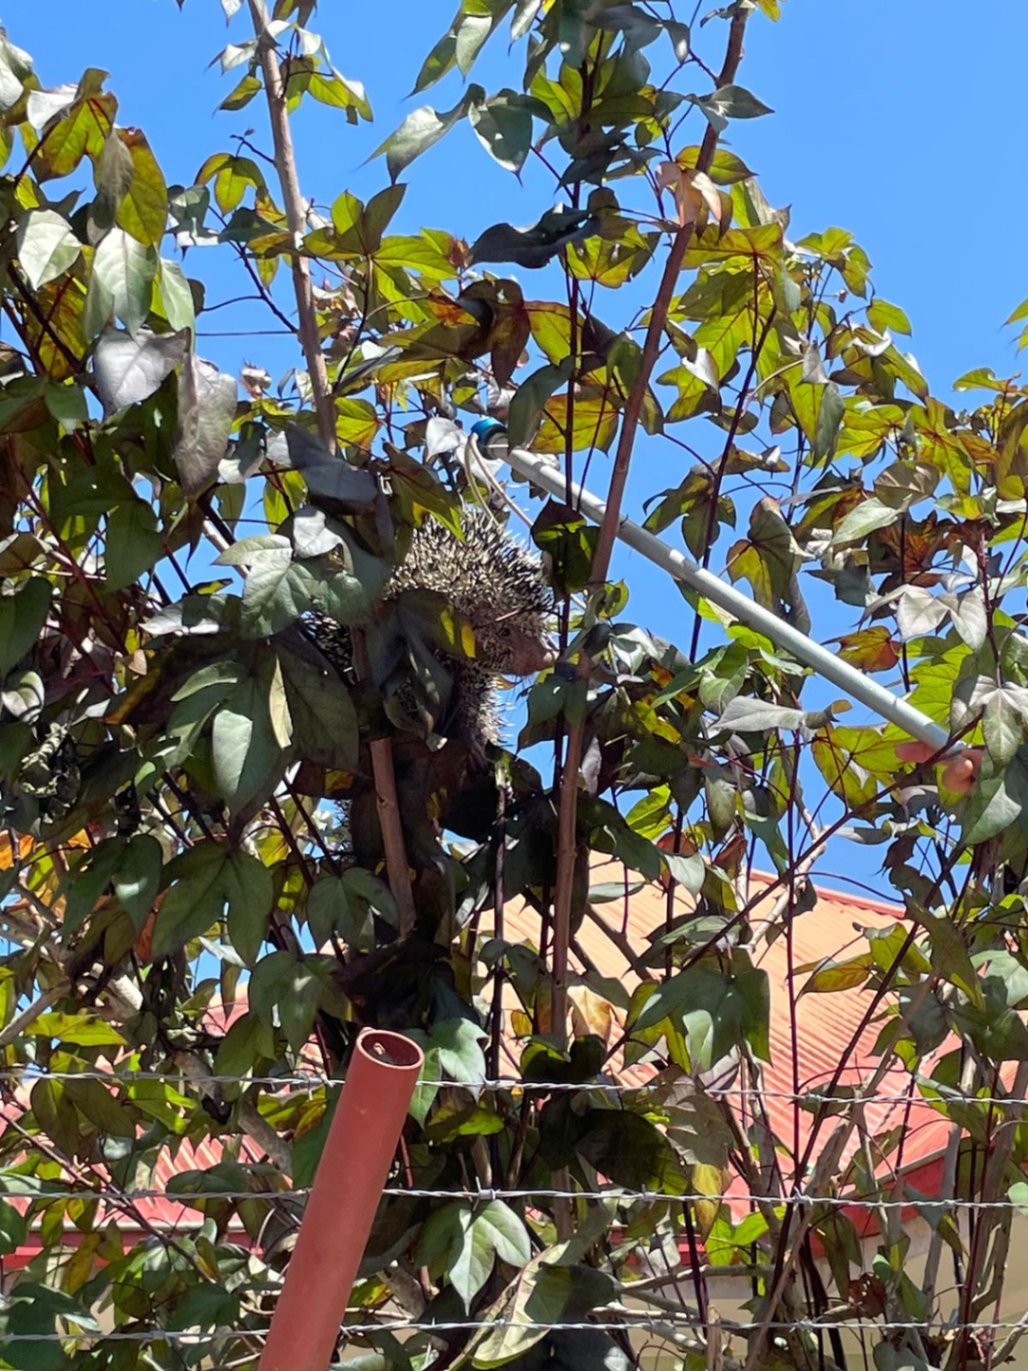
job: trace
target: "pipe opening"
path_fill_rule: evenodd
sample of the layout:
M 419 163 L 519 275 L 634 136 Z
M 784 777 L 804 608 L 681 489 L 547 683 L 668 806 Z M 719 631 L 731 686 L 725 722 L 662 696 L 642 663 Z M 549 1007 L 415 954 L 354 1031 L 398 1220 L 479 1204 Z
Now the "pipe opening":
M 358 1040 L 356 1050 L 370 1060 L 378 1065 L 406 1070 L 416 1069 L 420 1070 L 424 1060 L 422 1051 L 412 1040 L 401 1034 L 384 1030 L 368 1030 L 363 1031 Z

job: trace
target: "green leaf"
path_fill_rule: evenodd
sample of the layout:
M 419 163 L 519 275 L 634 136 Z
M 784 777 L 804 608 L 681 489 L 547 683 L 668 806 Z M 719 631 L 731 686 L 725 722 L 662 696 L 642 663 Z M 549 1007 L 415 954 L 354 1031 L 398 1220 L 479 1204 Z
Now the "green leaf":
M 45 399 L 47 409 L 54 419 L 59 422 L 66 432 L 72 432 L 80 428 L 88 421 L 89 413 L 85 392 L 81 385 L 73 381 L 50 383 L 46 386 Z
M 864 499 L 847 514 L 833 532 L 832 540 L 834 545 L 862 541 L 871 531 L 888 526 L 898 521 L 903 511 L 886 504 L 875 497 L 871 496 Z
M 907 640 L 929 634 L 948 616 L 946 606 L 925 587 L 915 585 L 906 587 L 895 602 L 896 621 L 902 636 Z
M 340 931 L 352 947 L 363 952 L 370 951 L 374 943 L 373 930 L 370 916 L 357 919 L 352 918 L 346 895 L 346 889 L 342 877 L 329 873 L 318 878 L 308 894 L 306 908 L 307 923 L 317 944 L 326 943 L 333 933 Z
M 509 1290 L 491 1310 L 492 1327 L 479 1343 L 472 1345 L 474 1365 L 478 1367 L 499 1366 L 521 1356 L 542 1340 L 563 1321 L 580 1321 L 593 1309 L 609 1302 L 614 1293 L 614 1283 L 608 1274 L 593 1267 L 577 1264 L 584 1250 L 597 1236 L 586 1223 L 573 1238 L 541 1253 L 525 1266 Z
M 211 363 L 190 353 L 183 366 L 180 377 L 178 404 L 179 428 L 175 446 L 174 458 L 183 490 L 188 494 L 196 494 L 206 487 L 215 476 L 226 449 L 236 415 L 237 386 L 234 378 L 222 373 Z
M 5 111 L 10 109 L 20 100 L 25 89 L 24 80 L 32 75 L 32 63 L 28 54 L 10 42 L 5 35 L 0 35 L 0 109 Z
M 163 553 L 163 543 L 157 527 L 157 514 L 151 506 L 138 499 L 126 504 L 118 505 L 108 518 L 104 561 L 106 581 L 110 590 L 120 590 L 132 584 L 145 573 L 153 569 Z
M 297 756 L 336 770 L 351 770 L 357 763 L 359 741 L 357 715 L 349 689 L 335 672 L 326 672 L 290 653 L 282 652 L 280 659 L 288 706 L 293 723 L 293 745 Z
M 567 378 L 570 368 L 568 363 L 558 365 L 549 364 L 540 368 L 524 379 L 515 392 L 509 411 L 507 427 L 509 443 L 513 446 L 523 445 L 531 441 L 544 414 L 544 408 L 557 389 Z
M 144 246 L 156 248 L 160 243 L 166 228 L 168 216 L 168 195 L 164 177 L 144 135 L 137 129 L 117 129 L 115 133 L 129 153 L 131 173 L 127 189 L 117 208 L 114 222 Z
M 606 452 L 617 434 L 619 417 L 608 394 L 594 395 L 583 393 L 575 397 L 572 415 L 571 434 L 572 450 L 577 451 L 599 449 Z M 543 420 L 532 444 L 533 450 L 547 452 L 564 451 L 567 434 L 567 423 L 570 407 L 568 395 L 562 393 L 554 396 L 546 402 L 543 412 Z
M 719 133 L 723 131 L 729 119 L 746 119 L 759 117 L 774 112 L 747 89 L 737 85 L 731 84 L 719 88 L 706 97 L 692 96 L 688 97 L 702 109 L 714 130 Z
M 105 142 L 114 125 L 118 102 L 112 94 L 101 92 L 100 87 L 107 74 L 91 69 L 82 78 L 75 98 L 60 112 L 46 122 L 41 139 L 34 151 L 33 168 L 40 181 L 71 174 L 86 155 L 95 163 L 102 157 Z
M 815 461 L 824 461 L 830 459 L 834 453 L 839 431 L 845 412 L 845 403 L 838 387 L 834 382 L 830 382 L 827 386 L 816 388 L 820 398 L 817 414 L 812 450 L 812 456 Z
M 296 1050 L 307 1042 L 320 1001 L 321 991 L 319 980 L 309 960 L 284 951 L 276 951 L 259 962 L 254 970 L 249 987 L 250 1007 L 268 1021 L 277 1013 L 289 1041 Z
M 67 221 L 53 209 L 36 209 L 28 212 L 19 224 L 16 238 L 19 263 L 26 278 L 34 290 L 63 275 L 81 256 L 82 246 Z
M 417 94 L 435 84 L 455 66 L 456 45 L 454 27 L 436 43 L 423 62 L 410 94 Z
M 132 1111 L 119 1101 L 108 1086 L 96 1080 L 86 1079 L 81 1080 L 71 1079 L 65 1083 L 67 1097 L 89 1121 L 105 1134 L 117 1138 L 134 1138 L 136 1133 L 135 1120 Z
M 135 331 L 147 318 L 159 257 L 153 247 L 145 245 L 120 228 L 114 227 L 107 233 L 96 248 L 87 296 L 85 330 L 92 336 L 107 324 L 112 314 L 120 318 L 130 333 Z
M 0 538 L 0 575 L 10 577 L 26 571 L 42 553 L 42 545 L 34 535 L 24 531 L 19 531 Z
M 909 319 L 902 309 L 880 298 L 876 298 L 868 307 L 867 314 L 869 321 L 878 332 L 889 331 L 909 335 L 912 331 Z
M 115 1027 L 97 1016 L 86 1012 L 70 1014 L 58 1012 L 51 1012 L 42 1015 L 26 1028 L 27 1035 L 49 1038 L 61 1043 L 89 1047 L 125 1046 L 126 1038 Z
M 873 969 L 873 960 L 868 952 L 840 962 L 830 958 L 820 963 L 800 991 L 802 995 L 813 993 L 835 993 L 850 990 L 866 983 Z
M 531 146 L 533 126 L 532 115 L 525 97 L 511 90 L 503 90 L 482 103 L 470 105 L 468 112 L 469 122 L 480 142 L 499 165 L 512 172 L 518 172 L 524 164 Z
M 464 1084 L 477 1085 L 485 1079 L 485 1059 L 481 1044 L 487 1035 L 481 1027 L 468 1018 L 448 1019 L 434 1024 L 427 1041 L 435 1049 L 439 1068 L 454 1080 Z
M 161 845 L 155 837 L 145 834 L 137 834 L 130 839 L 113 876 L 114 891 L 119 902 L 129 915 L 136 929 L 142 928 L 152 908 L 155 897 L 160 886 L 163 858 Z
M 262 88 L 260 80 L 256 75 L 246 74 L 220 104 L 219 108 L 231 111 L 239 110 L 247 105 Z
M 535 19 L 543 4 L 543 0 L 516 0 L 515 11 L 511 21 L 510 37 L 512 42 L 524 36 L 530 30 Z
M 294 424 L 285 429 L 290 464 L 302 473 L 313 501 L 320 507 L 332 512 L 339 512 L 338 507 L 347 512 L 351 509 L 366 506 L 374 500 L 377 492 L 375 480 L 369 471 L 357 467 L 328 450 L 306 429 Z
M 94 349 L 93 368 L 98 392 L 107 412 L 111 413 L 128 405 L 139 403 L 154 394 L 168 375 L 186 356 L 189 345 L 189 335 L 184 331 L 169 335 L 157 335 L 141 329 L 135 335 L 110 327 L 101 336 Z
M 292 727 L 281 670 L 276 657 L 261 657 L 256 675 L 246 677 L 233 687 L 214 717 L 211 736 L 214 773 L 219 789 L 233 812 L 237 812 L 271 792 L 282 773 L 286 749 L 291 741 Z
M 14 1205 L 4 1200 L 0 1200 L 0 1256 L 8 1256 L 17 1251 L 25 1241 L 28 1233 L 28 1222 L 26 1217 L 16 1209 Z
M 94 178 L 98 194 L 90 210 L 90 224 L 91 236 L 97 238 L 114 223 L 116 210 L 129 188 L 133 177 L 133 161 L 128 147 L 119 134 L 119 130 L 114 128 L 105 140 L 103 151 L 94 168 Z
M 733 581 L 744 577 L 750 581 L 757 602 L 780 615 L 802 631 L 809 629 L 810 619 L 800 588 L 798 572 L 804 556 L 774 499 L 762 498 L 752 507 L 747 538 L 732 546 L 728 553 L 729 573 Z
M 740 733 L 757 732 L 768 732 L 778 728 L 793 729 L 801 727 L 805 718 L 804 711 L 790 707 L 778 706 L 765 701 L 737 696 L 727 705 L 718 721 L 718 726 Z
M 45 696 L 45 688 L 41 677 L 34 671 L 22 671 L 8 676 L 0 693 L 0 705 L 14 718 L 29 722 L 35 720 L 41 711 Z
M 172 859 L 165 872 L 169 888 L 161 905 L 154 929 L 153 952 L 154 957 L 166 956 L 194 938 L 208 932 L 222 917 L 226 909 L 233 943 L 245 960 L 252 960 L 265 932 L 273 900 L 273 887 L 270 873 L 259 860 L 249 854 L 208 839 L 197 844 Z
M 982 724 L 985 743 L 990 755 L 997 764 L 1004 765 L 1012 759 L 1024 741 L 1028 725 L 1028 690 L 1023 686 L 1008 683 L 995 686 L 977 697 L 977 703 L 984 706 Z
M 928 931 L 930 960 L 934 971 L 944 980 L 964 991 L 971 1003 L 978 1006 L 983 1005 L 982 989 L 971 960 L 965 937 L 950 916 L 935 916 L 920 908 L 916 915 L 918 922 Z
M 0 678 L 17 665 L 36 643 L 46 621 L 52 593 L 52 586 L 48 581 L 33 576 L 14 595 L 0 596 Z
M 423 106 L 411 112 L 395 132 L 380 145 L 372 156 L 386 155 L 387 166 L 391 179 L 395 181 L 405 168 L 449 131 L 465 115 L 472 104 L 481 103 L 485 96 L 484 88 L 473 84 L 468 89 L 461 101 L 449 111 L 441 113 L 429 106 Z
M 668 829 L 670 792 L 668 786 L 659 786 L 641 798 L 625 816 L 626 823 L 636 833 L 650 840 L 655 840 Z
M 309 892 L 306 911 L 311 932 L 318 942 L 326 942 L 333 932 L 338 932 L 349 946 L 363 952 L 371 951 L 375 944 L 373 915 L 395 927 L 397 923 L 396 906 L 388 887 L 370 872 L 358 867 L 351 867 L 340 876 L 327 874 L 320 877 Z
M 195 302 L 189 282 L 178 263 L 160 258 L 156 287 L 157 300 L 153 307 L 156 313 L 162 314 L 172 329 L 178 331 L 192 331 L 195 326 Z
M 234 156 L 227 153 L 214 154 L 206 160 L 197 175 L 197 184 L 206 183 L 213 175 L 214 181 L 214 197 L 219 208 L 225 214 L 237 208 L 250 188 L 262 191 L 266 185 L 264 174 L 258 164 L 250 158 Z
M 520 229 L 506 222 L 493 225 L 480 234 L 471 248 L 471 260 L 475 263 L 512 263 L 527 268 L 541 268 L 553 259 L 562 248 L 578 242 L 596 230 L 599 221 L 590 209 L 575 209 L 559 206 L 545 212 L 537 222 L 528 228 Z
M 30 1097 L 32 1112 L 50 1141 L 70 1154 L 80 1144 L 81 1124 L 75 1108 L 67 1094 L 64 1081 L 42 1078 L 32 1086 Z
M 505 1204 L 499 1201 L 491 1201 L 477 1211 L 464 1203 L 448 1205 L 431 1215 L 424 1226 L 419 1247 L 420 1259 L 429 1264 L 442 1262 L 443 1270 L 469 1312 L 475 1297 L 491 1275 L 497 1258 L 520 1270 L 530 1261 L 532 1253 L 528 1232 L 522 1220 Z
M 371 121 L 372 113 L 363 85 L 359 82 L 346 79 L 339 73 L 334 71 L 329 74 L 318 72 L 311 73 L 307 88 L 310 95 L 316 100 L 325 105 L 352 113 L 350 123 L 355 123 L 357 115 Z
M 331 219 L 339 239 L 345 242 L 350 235 L 354 235 L 354 246 L 364 250 L 357 233 L 364 210 L 363 202 L 345 188 L 331 205 Z
M 361 217 L 361 221 L 368 252 L 372 254 L 377 253 L 385 230 L 397 212 L 404 198 L 406 187 L 402 185 L 392 185 L 375 194 L 368 202 Z
M 237 1325 L 242 1292 L 229 1290 L 222 1282 L 205 1281 L 199 1284 L 188 1286 L 169 1317 L 167 1326 L 171 1330 L 213 1329 L 217 1327 L 232 1327 Z
M 685 1193 L 686 1175 L 668 1138 L 649 1120 L 628 1110 L 592 1110 L 589 1115 L 585 1131 L 575 1144 L 576 1151 L 601 1174 L 617 1184 L 633 1190 L 647 1189 L 673 1193 Z
M 247 573 L 243 598 L 245 622 L 253 636 L 264 636 L 280 632 L 315 607 L 324 583 L 307 562 L 293 560 L 292 547 L 288 539 L 276 534 L 243 540 L 221 554 L 217 560 L 219 564 L 246 565 Z
M 729 1053 L 740 1040 L 748 1041 L 761 1059 L 768 1060 L 769 986 L 767 974 L 757 968 L 741 969 L 738 974 L 697 964 L 661 983 L 645 1001 L 633 1026 L 644 1031 L 666 1019 L 681 1024 L 687 1035 L 689 1053 L 694 1069 L 708 1069 Z
M 17 1371 L 73 1371 L 78 1360 L 66 1354 L 60 1334 L 68 1321 L 87 1333 L 96 1330 L 95 1321 L 71 1294 L 24 1279 L 17 1283 L 5 1311 L 4 1333 L 12 1335 L 11 1341 L 5 1346 L 3 1358 L 7 1366 Z M 69 1103 L 67 1107 L 70 1119 L 77 1120 L 75 1110 Z
M 275 1053 L 275 1041 L 272 1027 L 253 1012 L 247 1012 L 233 1023 L 219 1045 L 214 1062 L 214 1072 L 220 1075 L 241 1076 L 252 1070 L 261 1059 L 273 1060 Z
M 1015 955 L 1002 949 L 994 948 L 971 956 L 972 965 L 979 970 L 984 978 L 994 979 L 1001 985 L 1005 1002 L 1011 1009 L 1022 1009 L 1028 1001 L 1028 967 Z
M 455 61 L 462 75 L 467 76 L 478 54 L 491 32 L 495 22 L 489 14 L 466 13 L 457 30 L 455 44 Z
M 907 1346 L 898 1347 L 886 1342 L 876 1343 L 873 1349 L 874 1365 L 877 1371 L 931 1371 L 930 1363 Z
M 975 787 L 968 799 L 963 816 L 963 841 L 971 846 L 981 843 L 1024 821 L 1022 817 L 1028 810 L 1028 749 L 1022 748 L 1006 767 L 997 770 L 987 754 Z

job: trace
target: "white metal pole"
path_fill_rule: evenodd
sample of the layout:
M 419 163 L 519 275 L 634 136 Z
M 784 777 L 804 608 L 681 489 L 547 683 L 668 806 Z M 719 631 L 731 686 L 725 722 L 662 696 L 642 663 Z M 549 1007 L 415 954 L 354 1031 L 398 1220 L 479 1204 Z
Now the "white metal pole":
M 814 671 L 879 716 L 937 751 L 949 745 L 951 735 L 932 719 L 773 613 L 669 546 L 630 519 L 621 518 L 616 535 L 623 542 L 741 622 L 768 637 Z M 570 486 L 570 494 L 563 475 L 546 457 L 520 448 L 509 448 L 501 427 L 488 433 L 485 445 L 486 453 L 504 460 L 511 468 L 562 501 L 567 502 L 598 525 L 602 523 L 607 508 L 601 500 L 574 481 Z M 484 456 L 475 433 L 468 439 L 480 456 Z

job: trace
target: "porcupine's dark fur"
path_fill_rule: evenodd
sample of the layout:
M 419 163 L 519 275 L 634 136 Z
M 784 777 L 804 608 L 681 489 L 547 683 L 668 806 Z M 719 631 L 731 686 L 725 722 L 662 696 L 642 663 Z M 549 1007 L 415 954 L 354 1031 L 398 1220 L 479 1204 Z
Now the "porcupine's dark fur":
M 449 704 L 437 726 L 442 735 L 465 744 L 474 755 L 483 756 L 486 746 L 500 741 L 501 723 L 497 702 L 502 677 L 525 677 L 543 668 L 550 659 L 545 639 L 545 618 L 551 606 L 551 593 L 543 581 L 539 561 L 485 510 L 465 510 L 463 542 L 432 518 L 414 531 L 406 557 L 390 579 L 385 596 L 386 601 L 406 591 L 427 590 L 443 595 L 473 631 L 476 651 L 473 659 L 436 652 L 453 679 Z M 354 662 L 349 630 L 320 615 L 308 615 L 304 623 L 305 631 L 344 679 L 350 679 Z

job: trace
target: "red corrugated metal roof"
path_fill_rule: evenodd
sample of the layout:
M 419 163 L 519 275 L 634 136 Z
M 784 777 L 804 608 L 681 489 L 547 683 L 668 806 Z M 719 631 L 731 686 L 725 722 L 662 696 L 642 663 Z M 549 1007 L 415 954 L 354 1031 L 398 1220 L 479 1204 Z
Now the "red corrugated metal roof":
M 879 1062 L 873 1050 L 882 1024 L 877 1014 L 861 1026 L 874 997 L 862 987 L 829 993 L 798 994 L 811 975 L 810 970 L 795 974 L 794 1029 L 787 987 L 791 951 L 775 904 L 782 894 L 777 890 L 759 899 L 750 917 L 754 935 L 751 956 L 768 974 L 770 989 L 770 1063 L 764 1067 L 762 1085 L 768 1122 L 786 1160 L 785 1175 L 791 1181 L 797 1141 L 802 1156 L 815 1116 L 787 1096 L 829 1086 L 841 1062 L 845 1062 L 838 1084 L 851 1087 L 865 1082 Z M 639 980 L 628 959 L 598 923 L 618 933 L 636 956 L 650 948 L 650 936 L 666 927 L 667 895 L 659 885 L 643 883 L 627 874 L 619 863 L 609 862 L 593 868 L 593 885 L 626 882 L 626 899 L 594 905 L 594 917 L 585 918 L 577 934 L 582 951 L 599 973 L 632 988 Z M 901 906 L 818 889 L 814 907 L 792 919 L 791 956 L 793 968 L 846 958 L 868 950 L 861 928 L 885 929 L 906 919 Z M 936 1161 L 953 1127 L 914 1091 L 909 1103 L 890 1100 L 911 1090 L 910 1075 L 898 1065 L 887 1072 L 876 1089 L 885 1099 L 864 1107 L 868 1133 L 878 1139 L 891 1128 L 904 1124 L 902 1168 L 912 1185 L 926 1194 L 938 1185 L 941 1170 Z M 539 946 L 539 917 L 522 903 L 513 901 L 505 911 L 504 936 Z M 617 1073 L 639 1083 L 654 1072 L 643 1064 Z M 676 893 L 674 917 L 689 913 L 692 907 L 689 897 Z M 832 1131 L 831 1122 L 821 1128 L 813 1152 L 814 1160 Z M 879 1174 L 889 1174 L 899 1159 L 895 1154 L 878 1166 Z M 770 886 L 770 877 L 756 876 L 750 895 Z M 741 1098 L 736 1105 L 742 1118 L 750 1107 Z M 737 1179 L 730 1188 L 741 1197 L 745 1190 Z M 854 1139 L 843 1156 L 848 1160 L 858 1143 Z M 863 1221 L 864 1213 L 857 1209 L 852 1216 Z

